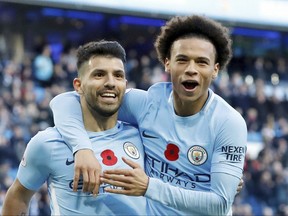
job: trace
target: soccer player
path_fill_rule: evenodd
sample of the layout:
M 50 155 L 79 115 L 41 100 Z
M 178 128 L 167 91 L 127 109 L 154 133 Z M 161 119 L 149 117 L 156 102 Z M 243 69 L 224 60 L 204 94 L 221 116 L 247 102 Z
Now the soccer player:
M 149 214 L 164 215 L 222 215 L 231 214 L 231 208 L 236 192 L 237 186 L 242 175 L 246 150 L 247 134 L 247 128 L 244 120 L 241 115 L 219 96 L 214 93 L 209 87 L 220 71 L 225 68 L 232 56 L 230 35 L 228 29 L 219 23 L 204 16 L 192 15 L 193 16 L 174 17 L 163 26 L 155 44 L 159 59 L 165 67 L 166 72 L 170 74 L 171 83 L 157 83 L 150 87 L 148 91 L 133 89 L 127 91 L 119 112 L 119 119 L 139 126 L 146 156 L 145 163 L 146 174 L 133 162 L 124 158 L 124 162 L 133 168 L 129 170 L 108 171 L 104 172 L 103 181 L 124 187 L 120 190 L 106 189 L 110 192 L 147 197 Z M 75 175 L 77 179 L 80 172 L 86 175 L 91 171 L 91 161 L 95 161 L 90 153 L 91 145 L 83 129 L 78 96 L 74 93 L 68 93 L 53 98 L 51 105 L 54 115 L 55 124 L 59 127 L 60 132 L 73 148 L 78 160 Z M 95 170 L 100 168 L 95 166 Z M 95 183 L 94 178 L 91 182 Z
M 95 156 L 100 162 L 103 169 L 130 168 L 120 158 L 124 156 L 129 158 L 136 163 L 143 167 L 144 163 L 144 158 L 143 145 L 141 141 L 138 129 L 126 123 L 117 121 L 118 110 L 126 89 L 127 82 L 125 76 L 124 64 L 126 60 L 126 55 L 124 50 L 119 43 L 112 41 L 89 42 L 78 49 L 78 78 L 75 78 L 73 82 L 74 87 L 80 96 L 81 106 L 85 128 L 92 143 L 91 149 L 93 150 Z M 82 190 L 83 180 L 80 179 L 77 193 L 73 192 L 74 159 L 72 150 L 65 142 L 55 127 L 50 128 L 38 133 L 28 144 L 19 168 L 16 179 L 8 191 L 4 203 L 2 211 L 2 215 L 27 215 L 30 199 L 37 189 L 47 180 L 52 215 L 146 215 L 146 199 L 143 197 L 135 197 L 105 193 L 104 188 L 112 186 L 108 184 L 101 184 L 98 196 L 94 197 L 92 193 L 84 193 Z

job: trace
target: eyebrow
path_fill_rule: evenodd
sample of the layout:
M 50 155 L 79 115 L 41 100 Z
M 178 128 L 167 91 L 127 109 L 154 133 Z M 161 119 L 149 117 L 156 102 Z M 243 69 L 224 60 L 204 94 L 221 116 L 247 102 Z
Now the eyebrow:
M 190 58 L 186 55 L 182 54 L 179 54 L 174 57 L 176 58 Z M 206 60 L 210 62 L 210 59 L 206 57 L 200 56 L 196 58 L 196 59 L 200 60 L 198 59 L 202 60 Z
M 179 54 L 174 57 L 176 58 L 188 58 L 188 56 L 187 55 Z
M 98 72 L 102 73 L 106 73 L 108 71 L 104 69 L 96 69 L 92 71 L 91 74 L 92 75 L 96 73 L 100 73 Z M 125 75 L 125 71 L 121 69 L 115 69 L 117 70 L 113 70 L 112 73 L 121 73 Z

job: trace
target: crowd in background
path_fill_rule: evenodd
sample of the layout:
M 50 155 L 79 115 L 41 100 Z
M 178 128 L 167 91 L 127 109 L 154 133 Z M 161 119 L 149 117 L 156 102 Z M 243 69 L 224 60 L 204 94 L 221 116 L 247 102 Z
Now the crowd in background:
M 274 59 L 263 56 L 253 57 L 241 57 L 237 56 L 232 59 L 230 66 L 219 74 L 212 86 L 213 91 L 221 96 L 242 114 L 247 122 L 249 145 L 261 145 L 260 151 L 254 152 L 248 150 L 244 170 L 244 186 L 240 194 L 236 196 L 233 207 L 235 216 L 247 215 L 271 215 L 288 216 L 288 72 L 288 60 L 278 56 Z M 51 46 L 47 45 L 36 51 L 26 51 L 21 62 L 6 58 L 3 54 L 0 63 L 0 210 L 7 190 L 13 181 L 27 143 L 38 131 L 54 125 L 51 111 L 49 107 L 49 102 L 55 95 L 72 89 L 72 81 L 77 76 L 76 61 L 76 46 L 62 51 L 57 59 L 52 59 Z M 127 55 L 127 63 L 126 70 L 129 86 L 144 89 L 148 89 L 153 83 L 161 81 L 169 81 L 169 77 L 160 64 L 153 49 L 144 53 L 139 53 L 136 47 L 130 47 L 125 44 Z M 31 203 L 31 215 L 49 215 L 49 203 L 45 185 L 39 192 L 35 195 Z M 249 62 L 249 64 L 239 64 L 239 62 Z

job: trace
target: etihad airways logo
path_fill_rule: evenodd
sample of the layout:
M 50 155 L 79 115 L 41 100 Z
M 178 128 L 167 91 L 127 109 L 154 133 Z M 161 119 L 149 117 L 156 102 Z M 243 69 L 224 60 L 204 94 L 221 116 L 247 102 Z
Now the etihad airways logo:
M 123 187 L 114 186 L 109 184 L 103 183 L 99 186 L 99 194 L 106 193 L 105 188 L 119 189 L 123 189 Z M 78 182 L 77 191 L 82 191 L 83 189 L 84 182 L 82 178 L 80 178 Z M 69 183 L 69 187 L 72 191 L 73 189 L 74 180 L 70 180 Z M 87 192 L 87 195 L 92 195 L 92 193 L 91 192 Z
M 147 174 L 151 177 L 154 177 L 160 179 L 164 182 L 168 182 L 186 189 L 193 189 L 197 187 L 197 183 L 210 183 L 211 178 L 210 174 L 200 173 L 194 173 L 196 174 L 191 173 L 187 173 L 183 172 L 169 163 L 165 162 L 162 161 L 156 158 L 149 155 L 147 155 L 146 160 L 146 170 Z

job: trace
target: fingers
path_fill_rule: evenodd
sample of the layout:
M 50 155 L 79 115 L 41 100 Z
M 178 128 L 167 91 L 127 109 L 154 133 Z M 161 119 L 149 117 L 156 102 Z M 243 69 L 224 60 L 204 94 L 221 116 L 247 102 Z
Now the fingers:
M 123 189 L 119 189 L 105 188 L 105 190 L 104 188 L 105 192 L 117 194 L 129 195 L 133 195 L 132 194 L 130 191 Z
M 83 186 L 82 191 L 84 192 L 88 192 L 89 185 L 90 181 L 89 176 L 87 171 L 83 170 L 82 174 L 83 180 Z
M 103 183 L 104 182 L 107 184 L 122 188 L 130 189 L 130 185 L 132 184 L 127 183 L 129 182 L 123 181 L 118 181 L 114 179 L 113 180 L 111 179 L 105 179 L 107 178 L 103 179 Z
M 139 168 L 140 168 L 142 167 L 138 164 L 134 162 L 133 161 L 126 158 L 122 157 L 122 160 L 128 165 L 132 168 L 134 169 Z
M 129 195 L 139 195 L 139 192 L 138 194 L 136 188 L 134 187 L 129 178 L 124 176 L 124 177 L 109 175 L 107 175 L 107 178 L 102 177 L 101 180 L 108 185 L 113 185 L 113 187 L 111 187 L 109 186 L 104 188 L 105 192 L 118 194 Z M 114 179 L 111 179 L 112 178 Z
M 90 170 L 88 173 L 88 181 L 90 181 L 86 184 L 88 185 L 87 188 L 88 186 L 87 192 L 93 192 L 96 184 L 96 177 L 95 173 L 97 173 L 93 170 Z
M 93 194 L 94 196 L 98 194 L 99 192 L 99 188 L 101 183 L 100 180 L 100 175 L 101 171 L 95 171 L 95 184 L 93 190 Z
M 130 190 L 129 185 L 131 184 L 124 182 L 126 181 L 125 177 L 124 179 L 119 176 L 114 176 L 114 178 L 112 181 L 111 177 L 114 175 L 106 175 L 106 176 L 101 178 L 101 181 L 106 184 L 109 185 L 113 185 L 113 189 L 112 187 L 107 187 L 104 189 L 106 193 L 107 192 L 111 193 L 120 194 L 129 195 L 130 192 L 128 191 Z M 115 188 L 116 187 L 118 188 Z
M 244 185 L 244 181 L 243 178 L 241 178 L 237 188 L 237 193 L 238 195 L 241 191 Z
M 89 149 L 85 149 L 83 150 L 79 150 L 75 155 L 75 165 L 74 169 L 75 173 L 74 176 L 73 191 L 77 191 L 77 189 L 82 189 L 83 192 L 90 192 L 94 195 L 98 194 L 99 190 L 100 182 L 101 166 L 100 164 L 95 157 L 93 152 Z M 81 187 L 82 185 L 82 180 L 83 182 L 83 187 Z M 80 186 L 77 185 L 80 184 Z
M 122 175 L 125 176 L 129 176 L 133 175 L 133 171 L 132 173 L 131 170 L 125 169 L 116 169 L 114 170 L 105 170 L 103 173 L 104 177 L 106 175 L 120 175 L 118 176 Z
M 77 190 L 80 177 L 80 169 L 77 169 L 75 166 L 75 172 L 73 182 L 73 191 L 76 192 Z
M 244 185 L 244 181 L 243 178 L 241 178 L 240 183 L 239 185 L 243 186 Z
M 121 186 L 123 185 L 118 185 L 119 182 L 126 183 L 131 183 L 133 178 L 130 178 L 127 174 L 126 176 L 122 175 L 114 174 L 116 175 L 112 174 L 108 174 L 104 173 L 104 174 L 101 178 L 101 182 L 114 185 L 115 186 Z M 117 185 L 113 184 L 116 183 L 117 183 Z
M 97 195 L 99 191 L 100 181 L 100 172 L 98 171 L 92 170 L 88 171 L 84 169 L 82 169 L 82 173 L 78 167 L 75 171 L 73 187 L 73 191 L 77 191 L 78 188 L 81 188 L 80 186 L 78 187 L 78 186 L 80 178 L 81 175 L 83 180 L 83 184 L 82 191 L 85 192 L 91 192 L 94 194 L 92 195 Z
M 134 173 L 129 169 L 118 169 L 116 170 L 105 170 L 104 173 L 106 174 L 110 174 L 125 175 L 131 175 Z M 126 158 L 122 157 L 122 160 L 128 165 L 132 168 L 134 169 L 141 168 L 141 166 L 137 163 L 133 162 L 133 161 Z
M 147 185 L 146 180 L 141 179 L 141 181 L 140 181 L 134 178 L 136 177 L 130 176 L 122 176 L 106 174 L 103 175 L 105 176 L 101 177 L 101 181 L 103 182 L 108 186 L 104 188 L 105 192 L 106 192 L 118 194 L 122 194 L 132 196 L 143 196 L 145 193 L 147 189 Z

